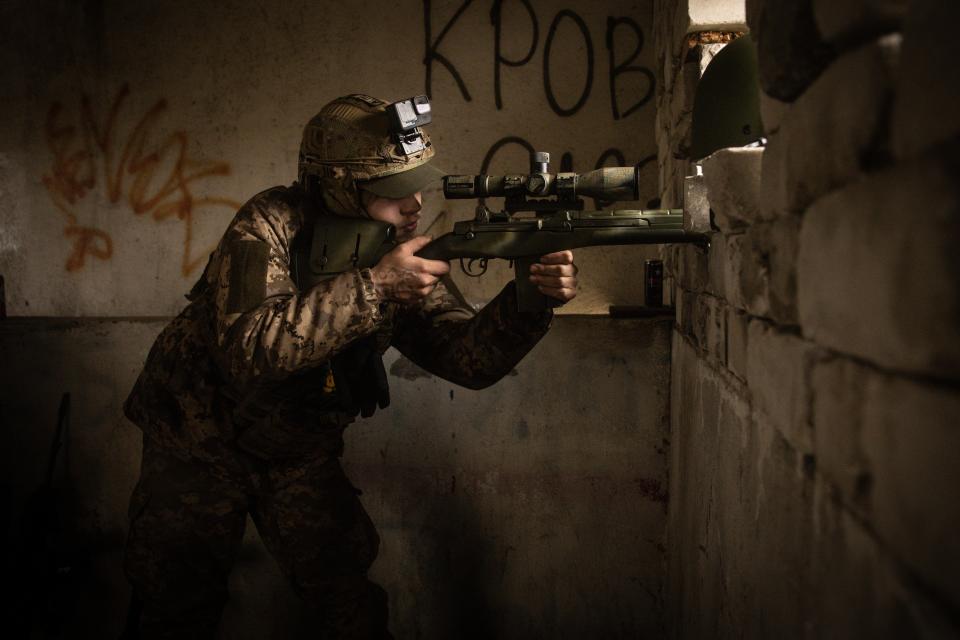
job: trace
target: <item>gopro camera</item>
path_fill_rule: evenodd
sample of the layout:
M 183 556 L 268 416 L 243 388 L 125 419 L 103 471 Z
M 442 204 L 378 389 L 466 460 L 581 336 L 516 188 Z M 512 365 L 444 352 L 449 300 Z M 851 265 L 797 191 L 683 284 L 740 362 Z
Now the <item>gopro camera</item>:
M 386 110 L 390 119 L 391 129 L 398 144 L 402 148 L 405 155 L 410 155 L 422 151 L 425 147 L 423 137 L 419 127 L 430 123 L 432 118 L 430 101 L 426 95 L 421 95 L 395 102 L 387 106 Z

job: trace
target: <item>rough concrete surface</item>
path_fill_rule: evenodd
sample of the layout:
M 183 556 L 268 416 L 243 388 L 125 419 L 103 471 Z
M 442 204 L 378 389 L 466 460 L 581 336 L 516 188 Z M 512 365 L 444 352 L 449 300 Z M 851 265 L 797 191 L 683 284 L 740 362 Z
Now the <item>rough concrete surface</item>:
M 790 216 L 773 222 L 756 225 L 751 231 L 757 230 L 758 234 L 750 234 L 751 238 L 764 242 L 766 261 L 769 271 L 769 297 L 770 317 L 784 326 L 796 326 L 798 322 L 797 289 L 797 258 L 799 249 L 800 221 L 795 217 Z
M 804 216 L 797 271 L 800 320 L 807 338 L 885 367 L 956 380 L 960 377 L 960 305 L 956 241 L 960 234 L 957 212 L 960 200 L 952 151 L 942 150 L 855 183 L 818 201 Z
M 389 351 L 393 406 L 348 430 L 345 467 L 382 535 L 381 555 L 372 572 L 391 594 L 393 631 L 401 638 L 658 637 L 662 634 L 663 541 L 667 499 L 669 321 L 563 317 L 516 371 L 488 390 L 474 392 L 443 382 Z M 9 445 L 4 448 L 4 488 L 13 514 L 19 516 L 25 496 L 39 485 L 62 391 L 71 391 L 74 411 L 63 457 L 69 467 L 57 475 L 57 485 L 75 496 L 79 550 L 92 564 L 80 575 L 72 637 L 117 637 L 126 611 L 128 588 L 119 567 L 128 498 L 137 476 L 140 436 L 119 408 L 164 321 L 48 320 L 7 320 L 0 325 L 0 357 L 7 365 L 0 376 L 0 412 Z M 232 597 L 220 632 L 229 639 L 294 637 L 304 631 L 301 608 L 250 525 L 231 582 Z
M 770 290 L 771 270 L 769 251 L 765 241 L 769 235 L 764 227 L 752 227 L 740 237 L 742 238 L 738 276 L 740 289 L 745 309 L 752 315 L 757 317 L 766 318 L 771 315 Z
M 763 159 L 762 183 L 765 217 L 773 217 L 802 212 L 814 199 L 874 168 L 889 156 L 887 129 L 900 43 L 899 35 L 891 35 L 870 43 L 834 62 L 790 108 L 790 115 L 770 138 Z
M 953 54 L 950 46 L 954 39 L 953 34 L 960 21 L 960 3 L 935 0 L 912 0 L 909 15 L 904 24 L 904 46 L 892 118 L 893 122 L 891 136 L 895 153 L 901 158 L 916 155 L 931 146 L 951 140 L 960 135 L 960 122 L 956 115 L 957 96 L 956 89 L 960 82 L 956 65 L 952 64 Z
M 802 455 L 743 398 L 739 383 L 709 366 L 678 332 L 674 335 L 671 404 L 685 409 L 672 414 L 671 497 L 668 530 L 668 627 L 673 638 L 731 637 L 784 638 L 847 637 L 902 638 L 906 637 L 955 638 L 956 627 L 926 591 L 914 589 L 912 579 L 899 568 L 903 560 L 921 565 L 937 556 L 943 564 L 921 568 L 943 581 L 937 588 L 952 587 L 956 559 L 942 554 L 956 545 L 937 536 L 951 534 L 957 514 L 953 503 L 929 504 L 949 496 L 938 483 L 954 482 L 955 470 L 942 466 L 950 454 L 921 449 L 925 446 L 941 446 L 943 452 L 955 451 L 954 434 L 928 409 L 930 398 L 912 398 L 897 412 L 887 414 L 885 404 L 869 418 L 884 437 L 870 436 L 887 453 L 881 461 L 882 495 L 894 531 L 883 531 L 885 535 L 903 534 L 910 547 L 889 549 L 869 526 L 834 497 L 834 488 L 817 472 L 816 457 Z M 897 437 L 904 412 L 923 410 L 936 437 L 917 439 L 910 445 Z M 909 481 L 897 474 L 916 467 L 920 460 L 938 463 Z M 846 424 L 817 424 L 817 428 L 846 429 Z M 920 492 L 904 496 L 905 487 L 915 487 Z M 929 536 L 926 544 L 914 544 L 919 536 Z M 917 506 L 912 520 L 907 514 L 911 504 Z M 917 522 L 927 523 L 919 532 L 915 527 Z
M 754 320 L 749 323 L 746 381 L 751 391 L 754 409 L 768 422 L 799 452 L 806 453 L 812 450 L 812 441 L 810 407 L 810 373 L 816 357 L 816 346 L 792 334 L 779 332 L 762 321 Z
M 677 306 L 671 373 L 671 494 L 667 532 L 667 626 L 670 638 L 960 638 L 960 562 L 956 416 L 960 413 L 958 240 L 957 89 L 949 53 L 957 3 L 856 0 L 748 0 L 747 14 L 752 36 L 759 42 L 763 109 L 768 135 L 758 193 L 754 166 L 703 161 L 708 200 L 718 227 L 705 257 L 667 249 L 665 267 Z M 657 59 L 667 59 L 686 41 L 669 6 L 656 4 Z M 667 197 L 685 171 L 660 130 L 661 192 Z M 731 159 L 738 150 L 721 150 L 716 156 Z
M 655 138 L 658 150 L 659 178 L 659 194 L 662 206 L 681 206 L 684 194 L 683 178 L 692 172 L 688 171 L 692 113 L 696 86 L 708 63 L 723 44 L 690 44 L 687 37 L 691 24 L 687 4 L 656 0 L 653 9 L 659 17 L 653 27 L 653 41 L 657 51 L 658 69 L 663 73 L 656 94 L 657 115 L 655 122 Z
M 762 89 L 772 97 L 790 103 L 800 96 L 829 63 L 835 54 L 833 47 L 824 41 L 817 28 L 811 0 L 746 0 L 746 15 L 751 34 L 757 44 L 760 82 Z
M 760 90 L 760 113 L 765 135 L 768 137 L 777 132 L 790 107 L 790 103 L 784 102 L 775 98 L 771 97 L 764 92 Z
M 848 0 L 841 2 L 834 0 L 814 0 L 813 4 L 817 27 L 823 38 L 829 42 L 839 42 L 878 35 L 899 29 L 910 4 L 909 0 Z
M 713 213 L 713 221 L 722 232 L 728 233 L 737 229 L 741 229 L 761 216 L 761 171 L 764 148 L 730 148 L 718 150 L 702 161 L 704 178 L 709 196 L 709 205 Z
M 683 226 L 684 230 L 702 233 L 710 233 L 711 226 L 710 206 L 706 196 L 706 186 L 702 175 L 692 175 L 686 177 L 684 181 L 683 215 L 684 215 Z
M 751 417 L 750 405 L 739 398 L 730 382 L 700 361 L 682 337 L 675 337 L 671 403 L 688 409 L 672 417 L 671 480 L 675 489 L 671 504 L 668 531 L 671 637 L 681 638 L 742 636 L 747 637 L 799 637 L 790 630 L 803 629 L 806 555 L 809 551 L 811 513 L 796 520 L 812 503 L 812 491 L 802 472 L 796 455 L 768 424 Z
M 836 487 L 839 498 L 861 517 L 875 523 L 878 531 L 900 557 L 932 580 L 957 605 L 957 576 L 952 570 L 960 560 L 956 546 L 951 543 L 955 530 L 960 524 L 960 509 L 954 495 L 943 489 L 960 485 L 960 470 L 954 459 L 959 437 L 954 421 L 960 410 L 960 397 L 948 388 L 930 384 L 920 385 L 844 359 L 835 359 L 818 364 L 814 370 L 812 390 L 818 466 Z
M 715 234 L 711 240 L 709 256 L 710 291 L 729 302 L 732 306 L 744 310 L 746 306 L 740 286 L 740 276 L 742 268 L 744 234 L 729 235 Z
M 728 307 L 726 324 L 727 328 L 726 344 L 727 366 L 730 372 L 742 381 L 746 380 L 747 374 L 749 346 L 749 316 L 741 311 Z
M 913 381 L 891 376 L 873 376 L 865 381 L 863 416 L 864 454 L 871 464 L 873 486 L 871 498 L 872 519 L 880 536 L 890 544 L 891 548 L 938 592 L 944 594 L 952 608 L 960 607 L 960 577 L 955 569 L 960 563 L 960 550 L 955 535 L 960 522 L 960 504 L 952 490 L 960 485 L 960 470 L 955 455 L 960 445 L 960 434 L 956 427 L 956 418 L 960 413 L 960 397 L 953 388 L 917 384 Z

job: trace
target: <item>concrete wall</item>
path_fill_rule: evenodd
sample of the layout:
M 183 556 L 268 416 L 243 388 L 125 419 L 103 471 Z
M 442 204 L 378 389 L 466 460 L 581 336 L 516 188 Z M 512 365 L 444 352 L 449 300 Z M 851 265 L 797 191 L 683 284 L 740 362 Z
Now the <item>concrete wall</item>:
M 381 553 L 372 574 L 391 594 L 393 632 L 402 638 L 657 637 L 662 635 L 663 543 L 666 522 L 670 320 L 563 317 L 515 372 L 487 391 L 472 392 L 437 379 L 391 351 L 387 360 L 394 406 L 349 429 L 345 466 L 382 536 Z M 26 499 L 41 483 L 61 392 L 71 391 L 74 410 L 55 485 L 65 492 L 64 529 L 75 567 L 66 593 L 68 638 L 118 637 L 129 594 L 120 563 L 128 497 L 138 473 L 140 435 L 123 417 L 119 408 L 163 320 L 10 320 L 0 323 L 0 359 L 7 364 L 0 375 L 0 419 L 8 439 L 2 461 L 8 541 L 5 560 L 13 565 L 28 545 L 15 528 Z M 250 525 L 231 583 L 232 597 L 222 624 L 221 638 L 295 637 L 309 631 L 303 611 Z
M 960 447 L 960 267 L 955 246 L 960 237 L 960 193 L 955 150 L 960 130 L 956 68 L 950 64 L 950 32 L 960 19 L 956 3 L 853 0 L 754 0 L 745 5 L 751 34 L 758 43 L 763 115 L 769 141 L 765 149 L 725 149 L 702 162 L 711 248 L 675 247 L 665 251 L 677 308 L 672 365 L 668 623 L 671 637 L 806 638 L 950 638 L 960 636 L 959 451 Z M 714 47 L 676 27 L 675 5 L 664 1 L 655 8 L 656 47 L 666 75 L 657 99 L 663 195 L 674 204 L 682 195 L 684 176 L 694 172 L 677 141 L 688 141 L 691 94 Z
M 428 0 L 337 2 L 124 2 L 104 0 L 83 3 L 43 0 L 39 2 L 4 2 L 0 12 L 0 65 L 4 70 L 4 97 L 0 127 L 0 272 L 6 279 L 8 313 L 16 315 L 95 316 L 174 315 L 237 206 L 265 187 L 293 182 L 302 126 L 326 101 L 345 93 L 364 92 L 394 100 L 425 92 L 433 96 L 435 120 L 429 129 L 439 151 L 437 163 L 451 173 L 478 173 L 489 153 L 488 172 L 525 172 L 530 165 L 523 144 L 552 153 L 553 165 L 588 171 L 599 165 L 646 162 L 643 178 L 643 203 L 656 196 L 656 181 L 650 0 L 618 0 L 569 6 L 557 0 L 530 2 L 436 2 Z M 654 248 L 606 249 L 581 252 L 584 292 L 567 313 L 605 313 L 609 304 L 640 304 L 643 294 L 637 275 Z M 423 227 L 438 235 L 473 213 L 473 201 L 444 202 L 438 191 L 427 192 Z M 470 299 L 482 302 L 497 293 L 510 272 L 498 264 L 487 279 L 458 278 Z

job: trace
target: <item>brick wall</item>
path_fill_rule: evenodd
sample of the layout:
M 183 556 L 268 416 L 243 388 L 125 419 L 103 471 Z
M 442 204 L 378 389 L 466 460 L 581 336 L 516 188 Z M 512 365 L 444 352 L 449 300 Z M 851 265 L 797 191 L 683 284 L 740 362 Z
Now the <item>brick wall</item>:
M 952 54 L 960 4 L 929 0 L 747 0 L 745 26 L 758 44 L 762 111 L 769 140 L 765 149 L 724 149 L 703 160 L 700 179 L 687 156 L 693 95 L 705 65 L 719 47 L 700 35 L 717 27 L 697 23 L 687 1 L 656 3 L 655 36 L 660 82 L 657 125 L 663 205 L 680 206 L 686 180 L 694 189 L 686 205 L 695 213 L 697 189 L 712 235 L 710 250 L 675 245 L 663 251 L 677 314 L 673 340 L 668 613 L 672 636 L 685 638 L 960 637 L 960 169 L 956 149 L 960 139 L 960 85 Z

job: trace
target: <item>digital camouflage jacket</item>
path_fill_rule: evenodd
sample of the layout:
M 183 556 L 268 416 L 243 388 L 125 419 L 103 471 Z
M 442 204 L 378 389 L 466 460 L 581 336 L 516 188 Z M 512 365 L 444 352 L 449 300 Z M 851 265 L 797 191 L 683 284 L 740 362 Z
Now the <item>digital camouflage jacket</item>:
M 340 454 L 343 428 L 354 418 L 332 401 L 337 386 L 329 361 L 357 341 L 365 340 L 381 354 L 391 345 L 424 369 L 459 385 L 475 389 L 491 385 L 511 370 L 546 332 L 553 314 L 517 314 L 513 282 L 477 314 L 457 301 L 441 284 L 418 305 L 401 305 L 379 299 L 367 269 L 346 272 L 300 292 L 289 272 L 295 238 L 312 212 L 299 186 L 272 188 L 253 197 L 238 212 L 211 257 L 202 277 L 187 297 L 191 303 L 161 332 L 125 405 L 126 415 L 157 443 L 183 456 L 222 462 L 240 445 L 268 457 L 317 453 Z

